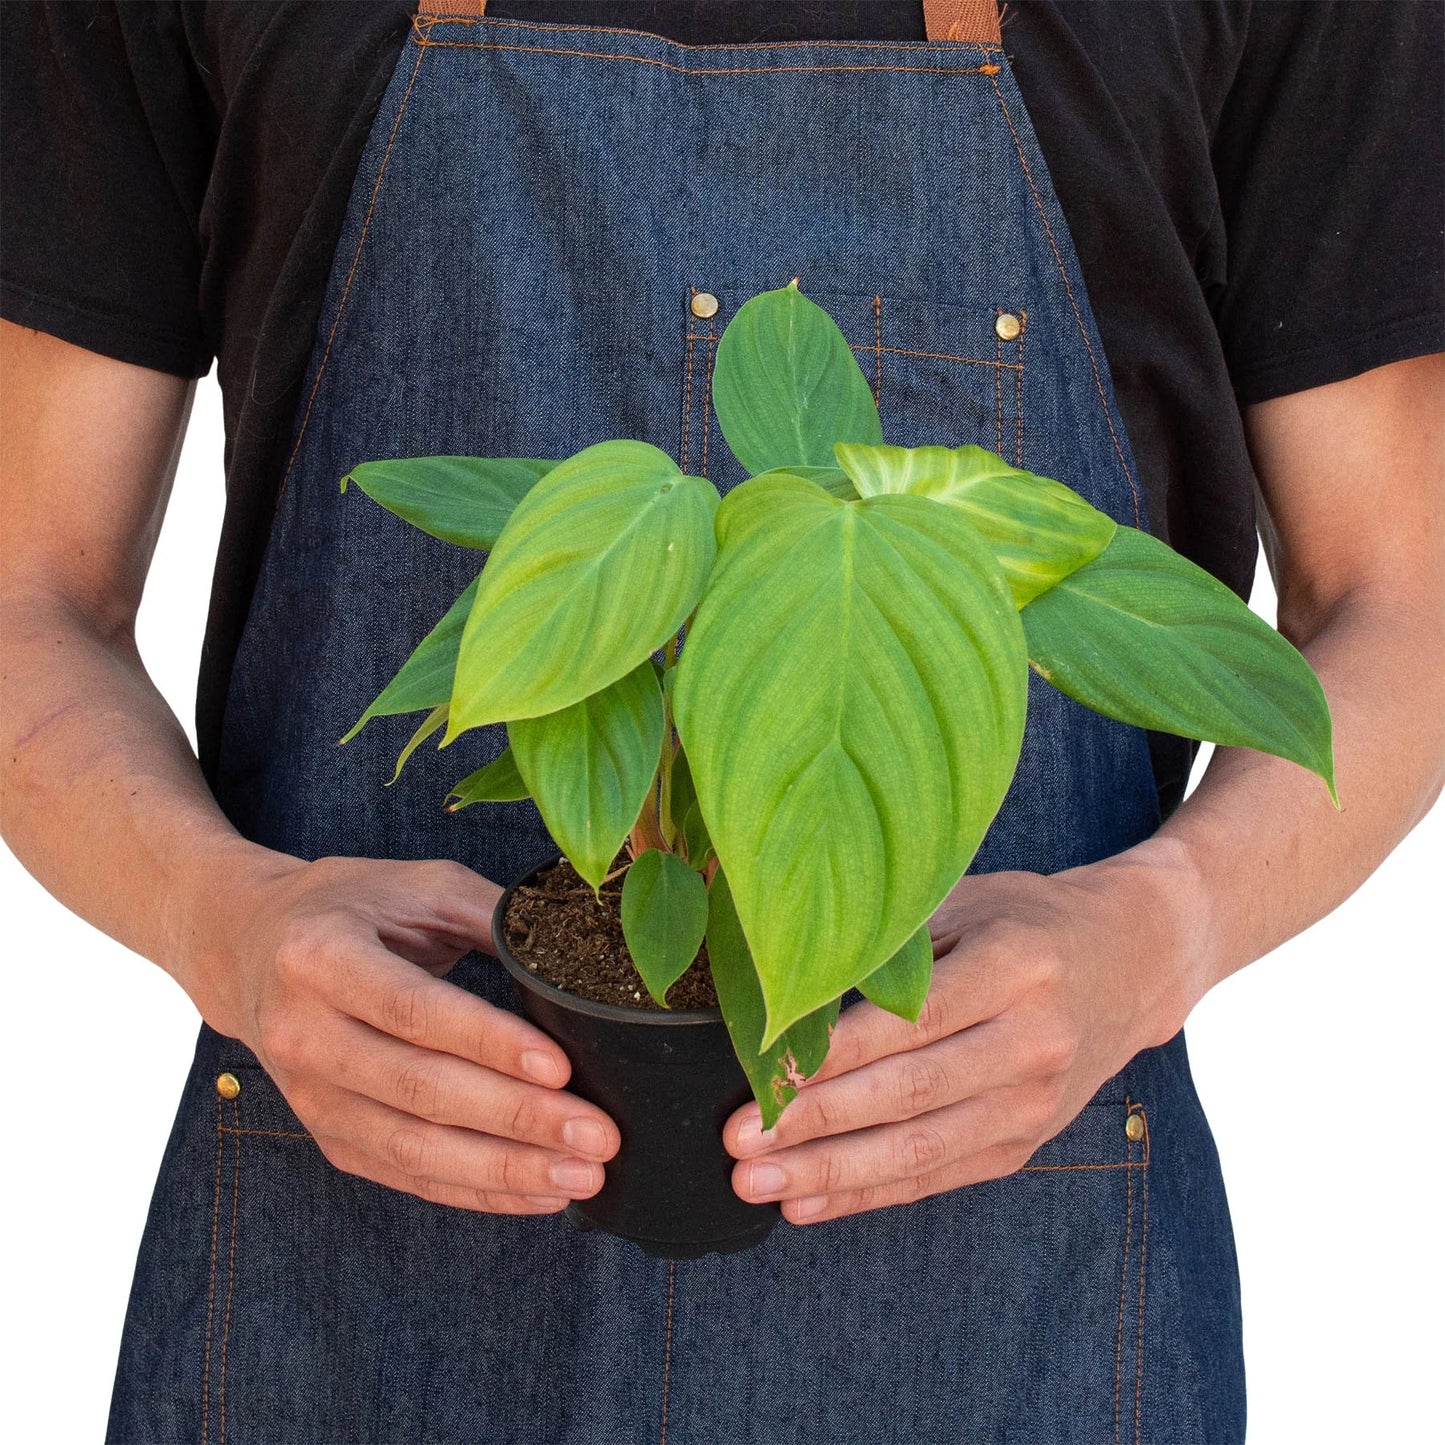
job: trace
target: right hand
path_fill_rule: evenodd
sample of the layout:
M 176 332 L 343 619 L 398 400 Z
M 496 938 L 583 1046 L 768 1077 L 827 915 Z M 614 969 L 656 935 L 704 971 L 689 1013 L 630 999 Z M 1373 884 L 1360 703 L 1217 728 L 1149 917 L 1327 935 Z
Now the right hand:
M 571 1066 L 556 1042 L 522 1019 L 441 979 L 468 950 L 492 951 L 491 916 L 501 889 L 460 864 L 332 858 L 306 863 L 267 853 L 242 873 L 247 882 L 223 899 L 207 898 L 206 945 L 191 932 L 191 966 L 178 972 L 209 1025 L 251 1047 L 330 1162 L 340 1169 L 438 1203 L 493 1213 L 544 1214 L 596 1193 L 604 1181 L 603 1163 L 621 1147 L 618 1128 L 602 1110 L 563 1091 Z

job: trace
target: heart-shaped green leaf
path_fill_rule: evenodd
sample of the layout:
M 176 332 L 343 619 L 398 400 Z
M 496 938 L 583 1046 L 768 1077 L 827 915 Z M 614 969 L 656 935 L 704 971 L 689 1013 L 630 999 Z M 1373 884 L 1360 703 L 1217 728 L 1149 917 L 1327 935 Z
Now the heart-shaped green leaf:
M 787 1026 L 860 981 L 898 951 L 964 872 L 1010 784 L 1023 734 L 1027 674 L 1022 626 L 1002 575 L 986 543 L 958 511 L 924 498 L 896 495 L 843 503 L 803 480 L 779 476 L 746 482 L 731 493 L 718 512 L 719 559 L 677 668 L 676 719 L 714 849 L 728 877 L 768 1005 L 767 1045 Z
M 872 390 L 840 330 L 828 313 L 804 296 L 795 282 L 751 298 L 737 311 L 718 344 L 712 383 L 713 402 L 724 437 L 737 460 L 749 474 L 796 465 L 832 469 L 834 465 L 833 442 L 881 443 L 882 432 Z
M 447 811 L 455 812 L 476 803 L 487 802 L 508 802 L 524 800 L 531 796 L 517 768 L 512 750 L 509 745 L 499 757 L 469 775 L 453 787 L 446 801 Z
M 759 475 L 758 480 L 782 473 L 811 481 L 842 500 L 858 500 L 859 494 L 852 480 L 846 472 L 837 466 L 823 467 L 796 465 L 772 469 Z
M 378 504 L 429 535 L 462 546 L 481 549 L 492 547 L 514 509 L 540 478 L 557 464 L 552 461 L 512 458 L 484 458 L 445 456 L 373 461 L 359 465 L 341 480 L 343 493 L 351 482 Z
M 931 983 L 934 959 L 929 929 L 925 926 L 914 933 L 896 954 L 858 984 L 859 991 L 874 1004 L 910 1022 L 917 1022 Z
M 862 497 L 901 493 L 926 496 L 959 508 L 988 540 L 1008 580 L 1019 608 L 1101 553 L 1114 534 L 1116 523 L 1063 484 L 1010 466 L 998 456 L 977 446 L 905 448 L 887 445 L 865 446 L 843 443 L 834 448 L 839 461 Z
M 661 691 L 650 658 L 629 673 L 597 693 L 553 714 L 509 722 L 508 732 L 517 767 L 552 836 L 579 874 L 597 890 L 642 808 L 659 769 L 664 723 Z
M 339 741 L 344 744 L 352 740 L 372 718 L 435 708 L 449 703 L 463 630 L 481 579 L 474 579 L 443 617 L 418 645 L 383 691 L 367 708 L 353 726 Z
M 707 889 L 700 874 L 675 855 L 648 848 L 635 859 L 625 876 L 621 902 L 621 922 L 629 952 L 654 1001 L 666 1008 L 666 992 L 695 960 L 707 929 L 709 907 Z
M 718 494 L 707 480 L 683 475 L 666 454 L 642 442 L 614 441 L 590 447 L 552 469 L 519 504 L 493 549 L 463 634 L 445 744 L 470 727 L 556 713 L 616 682 L 675 634 L 697 601 L 716 552 L 712 524 Z
M 795 1023 L 766 1047 L 761 1047 L 765 1020 L 765 1008 L 759 981 L 723 872 L 717 873 L 709 890 L 710 905 L 707 937 L 709 964 L 720 1007 L 736 1052 L 760 1108 L 764 1129 L 772 1129 L 799 1086 L 822 1066 L 840 1010 L 840 999 L 834 999 Z
M 1105 552 L 1025 608 L 1022 614 L 1033 668 L 1056 688 L 1098 712 L 1136 726 L 1269 753 L 1294 761 L 1323 778 L 1334 796 L 1331 718 L 1323 691 L 1311 667 L 1292 646 L 1222 583 L 1147 533 L 1121 526 Z

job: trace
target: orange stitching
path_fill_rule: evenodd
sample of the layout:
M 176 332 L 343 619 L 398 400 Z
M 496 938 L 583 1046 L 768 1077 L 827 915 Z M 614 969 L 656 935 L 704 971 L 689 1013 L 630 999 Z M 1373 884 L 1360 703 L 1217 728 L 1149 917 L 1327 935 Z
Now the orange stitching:
M 301 426 L 277 493 L 277 505 L 283 496 L 308 426 L 312 411 L 358 266 L 391 152 L 425 52 L 423 45 L 419 45 L 416 61 L 394 121 L 371 194 L 358 243 L 349 268 L 318 371 L 309 395 Z
M 661 41 L 671 48 L 690 51 L 799 49 L 804 48 L 826 48 L 917 51 L 926 48 L 941 48 L 938 42 L 893 42 L 829 40 L 743 43 L 734 45 L 691 45 L 649 32 L 630 28 L 595 26 L 570 26 L 489 16 L 484 17 L 422 16 L 413 17 L 413 30 L 428 30 L 438 24 L 505 26 L 547 33 L 616 34 L 635 36 L 654 41 Z M 984 42 L 949 42 L 947 48 L 948 52 L 965 48 L 986 51 L 1001 51 L 1003 46 Z
M 996 422 L 996 442 L 995 453 L 1001 455 L 1003 443 L 1002 389 L 1003 341 L 995 326 L 996 361 L 995 378 L 996 402 L 995 412 Z
M 311 1141 L 313 1137 L 306 1132 L 284 1131 L 239 1127 L 228 1127 L 221 1130 L 225 1134 L 258 1136 Z
M 702 338 L 695 333 L 690 324 L 687 329 L 686 374 L 682 436 L 682 451 L 681 466 L 684 471 L 688 469 L 690 457 L 689 446 L 691 405 L 694 358 L 694 341 Z M 692 294 L 697 295 L 696 287 L 690 287 Z
M 703 413 L 702 453 L 699 475 L 708 480 L 708 453 L 710 430 L 711 400 L 711 390 L 715 358 L 715 349 L 718 338 L 715 333 L 713 321 L 709 319 L 708 349 L 705 380 L 702 399 Z
M 228 1347 L 234 1283 L 235 1252 L 238 1216 L 240 1145 L 238 1136 L 234 1145 L 232 1213 L 228 1265 L 228 1279 L 221 1349 L 219 1399 L 219 1433 L 220 1445 L 225 1445 L 226 1431 L 226 1386 Z M 239 1134 L 239 1104 L 233 1100 L 234 1133 Z
M 982 74 L 992 77 L 998 69 L 984 66 L 974 67 L 855 65 L 813 65 L 737 67 L 686 67 L 653 57 L 555 47 L 525 46 L 491 42 L 435 41 L 420 35 L 416 42 L 420 48 L 458 48 L 623 61 L 648 65 L 690 76 L 721 76 L 781 73 L 871 72 L 878 71 L 948 75 Z
M 1056 1172 L 1079 1171 L 1131 1170 L 1144 1168 L 1146 1161 L 1131 1161 L 1127 1162 L 1090 1164 L 1062 1165 L 1022 1166 L 1017 1172 Z
M 223 1144 L 222 1127 L 222 1105 L 218 1095 L 216 1102 L 217 1138 L 216 1168 L 213 1196 L 210 1279 L 208 1294 L 207 1321 L 204 1339 L 202 1445 L 208 1439 L 209 1413 L 209 1384 L 212 1330 L 218 1236 L 218 1227 Z
M 1142 1390 L 1144 1362 L 1144 1320 L 1148 1225 L 1148 1174 L 1146 1170 L 1142 1177 L 1142 1228 L 1139 1268 L 1138 1319 L 1137 1327 L 1134 1421 L 1134 1442 L 1138 1445 L 1141 1439 Z M 1144 1122 L 1146 1159 L 1148 1154 L 1148 1142 L 1149 1136 L 1147 1116 L 1142 1106 L 1136 1106 L 1136 1111 Z
M 665 1344 L 663 1370 L 661 1409 L 661 1430 L 660 1445 L 666 1445 L 668 1425 L 668 1412 L 673 1311 L 675 1287 L 676 1261 L 670 1259 L 668 1269 L 668 1288 L 665 1318 Z
M 881 327 L 881 295 L 875 295 L 874 299 L 875 339 L 874 343 L 875 361 L 875 382 L 874 387 L 875 407 L 881 411 L 882 356 Z
M 1024 361 L 1023 356 L 1027 319 L 1027 311 L 1023 309 L 1020 313 L 1020 331 L 1017 343 L 1018 370 L 1016 374 L 1016 467 L 1023 468 L 1023 391 Z
M 890 346 L 885 346 L 880 349 L 885 353 L 902 355 L 925 359 L 932 359 L 1008 369 L 1015 369 L 1018 363 L 1004 362 L 983 358 L 973 358 L 947 354 L 925 352 Z M 873 347 L 865 343 L 858 344 L 850 343 L 851 349 L 859 351 L 873 351 Z
M 1122 1353 L 1124 1318 L 1132 1229 L 1132 1199 L 1133 1193 L 1132 1172 L 1126 1176 L 1127 1183 L 1126 1204 L 1126 1226 L 1116 1334 L 1116 1358 L 1113 1397 L 1114 1445 L 1120 1445 L 1119 1410 L 1122 1376 Z M 1126 1096 L 1126 1115 L 1132 1111 L 1132 1104 Z M 1126 1154 L 1131 1147 L 1126 1141 Z
M 1014 142 L 1017 156 L 1048 239 L 1090 363 L 1107 425 L 1120 465 L 1130 489 L 1133 502 L 1135 525 L 1141 525 L 1140 500 L 1134 478 L 1125 458 L 1122 446 L 1115 430 L 1099 367 L 1057 243 L 1026 160 L 1017 131 L 997 81 L 991 78 L 992 85 Z

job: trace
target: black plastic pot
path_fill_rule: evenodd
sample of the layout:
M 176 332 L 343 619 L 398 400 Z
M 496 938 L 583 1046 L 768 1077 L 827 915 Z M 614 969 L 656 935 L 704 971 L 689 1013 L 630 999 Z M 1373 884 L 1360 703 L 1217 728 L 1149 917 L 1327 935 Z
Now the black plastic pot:
M 538 979 L 507 947 L 503 919 L 514 888 L 532 883 L 547 863 L 504 891 L 494 917 L 494 942 L 500 959 L 512 977 L 525 1015 L 560 1045 L 573 1065 L 568 1090 L 604 1109 L 622 1133 L 620 1152 L 606 1165 L 606 1181 L 597 1196 L 570 1204 L 566 1215 L 581 1228 L 595 1227 L 633 1242 L 649 1255 L 672 1259 L 738 1251 L 762 1242 L 781 1216 L 778 1204 L 749 1204 L 738 1198 L 731 1185 L 732 1160 L 720 1140 L 723 1123 L 752 1095 L 719 1010 L 665 1011 L 626 1008 L 574 996 Z

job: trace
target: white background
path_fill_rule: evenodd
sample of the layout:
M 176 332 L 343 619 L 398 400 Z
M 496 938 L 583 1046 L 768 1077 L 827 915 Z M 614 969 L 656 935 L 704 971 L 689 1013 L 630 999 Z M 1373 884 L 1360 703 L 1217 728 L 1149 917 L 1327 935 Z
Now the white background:
M 1333 916 L 1213 992 L 1190 1022 L 1190 1044 L 1199 1089 L 1216 1131 L 1234 1212 L 1243 1279 L 1252 1445 L 1422 1441 L 1439 1428 L 1442 1263 L 1440 1196 L 1433 1189 L 1439 1133 L 1440 1021 L 1445 1011 L 1439 914 L 1445 895 L 1445 808 L 1438 808 L 1360 892 Z M 130 1277 L 153 1181 L 192 1050 L 197 1014 L 166 976 L 67 913 L 0 850 L 0 900 L 9 1006 L 0 1057 L 7 1181 L 1 1200 L 5 1298 L 0 1435 L 11 1441 L 64 1445 L 101 1439 Z M 222 507 L 222 427 L 215 379 L 202 382 L 173 500 L 140 617 L 141 648 L 154 678 L 190 730 L 195 675 Z M 1262 575 L 1254 603 L 1271 616 L 1274 596 Z

